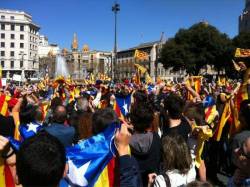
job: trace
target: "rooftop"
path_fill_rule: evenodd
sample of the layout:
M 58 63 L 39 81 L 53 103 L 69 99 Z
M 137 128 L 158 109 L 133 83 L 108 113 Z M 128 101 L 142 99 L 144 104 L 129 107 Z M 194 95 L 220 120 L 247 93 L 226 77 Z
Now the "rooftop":
M 29 13 L 19 10 L 4 9 L 3 9 L 1 7 L 0 12 L 7 13 L 9 13 L 12 14 L 10 13 L 14 14 L 12 13 L 17 14 L 25 14 L 31 18 L 32 17 Z

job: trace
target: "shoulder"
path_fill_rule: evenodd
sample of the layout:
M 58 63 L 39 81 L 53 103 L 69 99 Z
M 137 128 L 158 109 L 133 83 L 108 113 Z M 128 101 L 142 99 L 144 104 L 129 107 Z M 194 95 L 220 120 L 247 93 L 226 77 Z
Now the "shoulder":
M 164 177 L 162 175 L 158 175 L 155 179 L 154 184 L 153 182 L 154 185 L 152 186 L 157 187 L 166 187 L 166 183 Z

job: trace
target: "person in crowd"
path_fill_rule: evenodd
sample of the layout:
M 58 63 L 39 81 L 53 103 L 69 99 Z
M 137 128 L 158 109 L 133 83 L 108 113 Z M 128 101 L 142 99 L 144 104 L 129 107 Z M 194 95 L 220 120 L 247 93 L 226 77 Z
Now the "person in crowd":
M 151 110 L 149 106 L 146 102 L 144 105 L 141 104 L 137 106 L 138 107 L 132 109 L 130 116 L 129 114 L 130 121 L 134 128 L 134 132 L 133 134 L 130 142 L 131 154 L 135 157 L 139 164 L 143 184 L 145 187 L 148 183 L 148 174 L 151 173 L 157 173 L 159 169 L 161 158 L 161 141 L 159 136 L 157 132 L 152 132 L 151 129 L 152 123 L 154 118 L 154 114 L 153 110 Z
M 178 134 L 182 136 L 186 142 L 187 142 L 189 135 L 190 134 L 192 130 L 190 125 L 187 120 L 183 117 L 183 110 L 185 105 L 185 101 L 179 96 L 175 94 L 171 93 L 165 100 L 164 104 L 165 110 L 165 112 L 167 116 L 167 120 L 165 125 L 163 129 L 163 137 L 166 136 L 173 134 Z
M 183 185 L 184 186 L 193 181 L 196 179 L 196 173 L 194 164 L 192 160 L 190 151 L 185 141 L 182 136 L 178 135 L 170 135 L 165 137 L 164 137 L 162 141 L 163 151 L 163 172 L 158 175 L 157 176 L 154 172 L 153 174 L 149 174 L 149 185 L 156 187 L 178 187 Z
M 15 181 L 17 185 L 19 184 L 25 187 L 32 187 L 36 186 L 43 187 L 57 187 L 61 179 L 66 175 L 68 171 L 68 167 L 66 163 L 65 149 L 62 143 L 56 138 L 45 131 L 41 131 L 34 136 L 25 140 L 21 145 L 20 149 L 17 154 L 13 154 L 14 152 L 9 145 L 9 140 L 1 135 L 0 138 L 0 150 L 5 159 L 8 164 L 16 170 L 15 175 Z M 134 158 L 129 154 L 129 144 L 131 135 L 126 124 L 122 124 L 120 130 L 117 130 L 115 136 L 115 142 L 117 150 L 119 156 L 120 174 L 120 187 L 142 187 L 142 184 L 138 164 Z
M 53 122 L 47 127 L 45 129 L 48 133 L 54 136 L 59 139 L 59 140 L 65 147 L 68 146 L 72 145 L 75 135 L 75 131 L 74 127 L 70 126 L 67 124 L 66 123 L 67 117 L 67 113 L 66 108 L 62 105 L 58 105 L 60 106 L 57 106 L 53 114 Z

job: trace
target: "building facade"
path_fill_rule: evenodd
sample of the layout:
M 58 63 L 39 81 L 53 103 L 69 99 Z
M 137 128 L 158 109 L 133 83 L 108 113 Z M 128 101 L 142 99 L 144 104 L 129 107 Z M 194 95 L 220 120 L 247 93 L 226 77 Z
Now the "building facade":
M 245 8 L 242 13 L 239 17 L 239 33 L 244 32 L 250 32 L 250 0 L 245 0 Z
M 184 72 L 180 71 L 178 72 L 174 72 L 170 69 L 165 69 L 162 64 L 158 61 L 164 41 L 156 41 L 154 42 L 144 43 L 132 48 L 124 50 L 118 51 L 117 58 L 117 64 L 114 64 L 114 76 L 115 78 L 120 80 L 125 79 L 130 79 L 135 75 L 136 71 L 134 64 L 136 63 L 146 68 L 147 68 L 149 74 L 154 81 L 157 77 L 159 77 L 163 80 L 174 80 L 178 78 L 182 75 L 184 76 Z M 147 59 L 139 60 L 135 58 L 135 51 L 138 50 L 144 52 L 148 54 L 148 58 Z
M 112 55 L 112 53 L 110 52 L 95 50 L 90 50 L 88 45 L 83 45 L 82 49 L 79 49 L 78 39 L 76 34 L 74 34 L 72 43 L 70 51 L 65 48 L 62 50 L 62 55 L 66 58 L 68 69 L 72 78 L 76 79 L 80 79 L 85 78 L 91 73 L 95 75 L 99 73 L 108 74 L 110 74 L 111 68 L 110 70 Z
M 1 75 L 5 78 L 11 78 L 15 74 L 23 75 L 22 80 L 25 80 L 25 78 L 31 78 L 37 76 L 39 66 L 38 61 L 38 43 L 39 37 L 38 32 L 40 27 L 32 21 L 32 16 L 22 11 L 17 11 L 2 9 L 0 9 L 0 57 L 1 65 L 3 70 Z
M 48 39 L 47 37 L 43 35 L 39 35 L 38 50 L 38 57 L 40 58 L 47 57 L 49 55 L 58 55 L 60 53 L 60 49 L 58 45 L 56 44 L 49 44 Z

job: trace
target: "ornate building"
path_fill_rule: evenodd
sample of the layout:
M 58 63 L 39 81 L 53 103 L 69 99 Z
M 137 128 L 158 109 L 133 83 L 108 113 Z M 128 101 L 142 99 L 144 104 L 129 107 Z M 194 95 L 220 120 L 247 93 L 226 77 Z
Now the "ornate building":
M 245 8 L 242 13 L 239 17 L 239 33 L 242 32 L 250 32 L 250 0 L 246 0 L 245 3 Z
M 166 80 L 170 79 L 174 80 L 184 75 L 184 72 L 172 72 L 171 69 L 166 70 L 160 62 L 158 61 L 162 47 L 165 41 L 161 39 L 160 41 L 150 42 L 141 44 L 135 47 L 124 50 L 118 51 L 117 59 L 117 63 L 114 68 L 115 77 L 116 79 L 120 79 L 131 78 L 136 72 L 135 66 L 134 65 L 135 63 L 139 64 L 144 67 L 147 68 L 149 75 L 155 80 L 156 77 L 161 77 L 161 79 Z M 135 57 L 135 51 L 138 50 L 144 52 L 148 54 L 148 59 L 138 60 Z
M 85 43 L 80 51 L 78 41 L 76 34 L 74 34 L 72 43 L 71 47 L 71 51 L 66 50 L 68 49 L 63 49 L 62 54 L 65 58 L 66 58 L 69 71 L 73 79 L 80 79 L 85 78 L 88 74 L 92 73 L 95 75 L 99 73 L 102 73 L 109 74 L 111 61 L 111 53 L 109 52 L 96 50 L 90 51 L 89 46 Z

